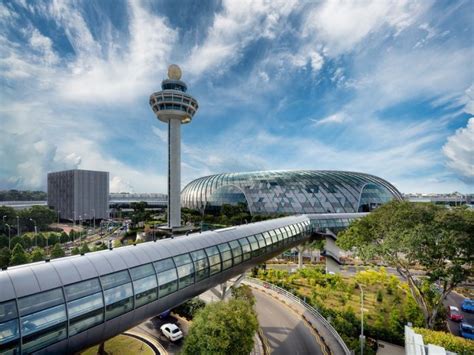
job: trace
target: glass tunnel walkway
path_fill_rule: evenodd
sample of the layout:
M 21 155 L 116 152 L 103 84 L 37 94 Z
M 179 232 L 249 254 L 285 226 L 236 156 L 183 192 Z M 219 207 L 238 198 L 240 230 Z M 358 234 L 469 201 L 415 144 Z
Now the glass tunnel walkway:
M 81 255 L 12 267 L 0 272 L 0 354 L 59 353 L 73 353 L 102 342 L 133 327 L 146 320 L 236 276 L 292 247 L 308 241 L 313 232 L 344 228 L 354 219 L 365 215 L 360 213 L 347 214 L 325 214 L 292 216 L 212 231 L 198 233 Z

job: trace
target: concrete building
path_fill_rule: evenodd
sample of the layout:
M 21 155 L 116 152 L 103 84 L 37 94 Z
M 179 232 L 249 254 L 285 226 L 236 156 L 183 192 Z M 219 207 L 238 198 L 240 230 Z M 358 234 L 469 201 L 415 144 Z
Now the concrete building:
M 109 201 L 109 173 L 101 171 L 80 170 L 79 169 L 70 170 L 48 173 L 48 206 L 58 212 L 61 219 L 72 220 L 82 220 L 103 219 L 108 217 Z
M 149 104 L 159 120 L 168 124 L 168 228 L 175 228 L 181 226 L 181 210 L 180 201 L 181 179 L 180 147 L 181 133 L 181 124 L 190 123 L 198 108 L 198 103 L 191 95 L 186 94 L 187 86 L 181 79 L 181 70 L 177 65 L 171 64 L 168 69 L 168 79 L 162 81 L 162 91 L 151 94 Z

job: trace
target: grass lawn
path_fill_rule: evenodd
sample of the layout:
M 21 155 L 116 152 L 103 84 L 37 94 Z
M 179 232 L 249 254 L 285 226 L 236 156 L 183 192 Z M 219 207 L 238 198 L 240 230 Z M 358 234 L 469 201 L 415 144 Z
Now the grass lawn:
M 129 336 L 123 335 L 119 335 L 105 342 L 105 350 L 107 354 L 112 355 L 127 355 L 132 354 L 153 355 L 155 354 L 153 350 L 146 344 L 135 338 Z M 96 355 L 98 350 L 99 346 L 94 346 L 80 353 L 82 355 Z

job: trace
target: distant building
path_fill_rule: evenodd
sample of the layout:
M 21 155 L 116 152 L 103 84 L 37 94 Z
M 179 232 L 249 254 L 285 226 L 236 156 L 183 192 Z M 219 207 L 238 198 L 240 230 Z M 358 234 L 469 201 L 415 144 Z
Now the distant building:
M 87 220 L 108 218 L 109 198 L 109 173 L 101 171 L 80 170 L 75 169 L 65 171 L 53 172 L 48 174 L 48 206 L 58 212 L 61 219 L 72 220 Z

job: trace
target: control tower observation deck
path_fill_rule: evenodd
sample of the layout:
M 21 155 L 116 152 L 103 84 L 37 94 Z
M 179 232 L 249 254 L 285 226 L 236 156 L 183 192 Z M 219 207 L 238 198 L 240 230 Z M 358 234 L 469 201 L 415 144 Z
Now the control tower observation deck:
M 168 124 L 168 227 L 172 229 L 181 226 L 181 209 L 180 202 L 181 180 L 181 154 L 180 150 L 181 132 L 181 124 L 190 123 L 198 108 L 198 102 L 190 95 L 186 93 L 187 89 L 187 85 L 181 80 L 181 70 L 178 65 L 173 64 L 168 67 L 168 79 L 163 80 L 161 85 L 162 91 L 155 92 L 150 97 L 149 103 L 157 118 L 161 121 Z

